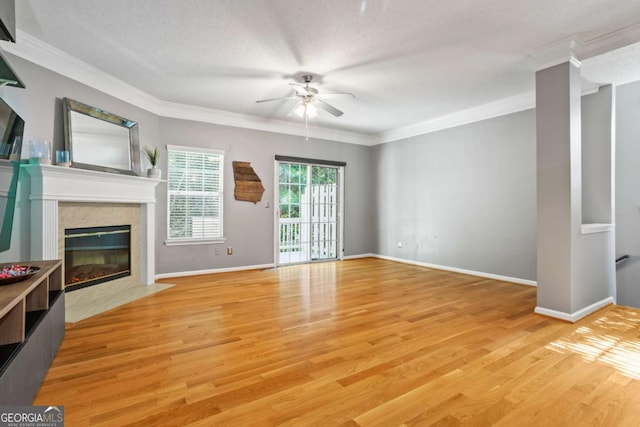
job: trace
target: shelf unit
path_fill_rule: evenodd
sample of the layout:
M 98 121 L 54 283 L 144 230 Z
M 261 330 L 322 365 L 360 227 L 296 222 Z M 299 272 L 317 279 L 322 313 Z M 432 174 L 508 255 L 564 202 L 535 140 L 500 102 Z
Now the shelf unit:
M 9 263 L 39 267 L 40 271 L 24 281 L 0 287 L 0 405 L 27 405 L 31 404 L 57 351 L 65 332 L 63 275 L 61 259 L 50 261 L 24 262 Z

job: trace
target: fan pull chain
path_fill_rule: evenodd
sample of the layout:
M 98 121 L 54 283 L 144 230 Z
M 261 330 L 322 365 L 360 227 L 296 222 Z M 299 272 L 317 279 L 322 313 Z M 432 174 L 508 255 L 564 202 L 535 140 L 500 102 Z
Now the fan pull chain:
M 308 118 L 307 105 L 305 105 L 304 115 L 305 117 L 305 139 L 307 142 L 309 138 L 308 133 L 309 133 L 308 128 Z

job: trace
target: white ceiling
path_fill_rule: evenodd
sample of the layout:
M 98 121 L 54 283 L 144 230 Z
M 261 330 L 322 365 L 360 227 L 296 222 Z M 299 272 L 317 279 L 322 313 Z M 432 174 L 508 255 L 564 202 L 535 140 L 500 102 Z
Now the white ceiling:
M 530 54 L 540 47 L 572 35 L 588 39 L 640 22 L 640 1 L 632 0 L 295 0 L 20 0 L 16 1 L 18 29 L 161 100 L 279 120 L 289 120 L 290 101 L 256 104 L 254 100 L 291 95 L 290 82 L 299 81 L 300 74 L 312 73 L 321 92 L 352 92 L 357 98 L 336 98 L 329 101 L 346 113 L 338 119 L 323 112 L 313 121 L 324 127 L 367 134 L 376 134 L 434 119 L 501 99 L 534 91 L 534 62 Z M 631 46 L 625 51 L 585 60 L 583 75 L 599 83 L 640 80 L 640 48 Z

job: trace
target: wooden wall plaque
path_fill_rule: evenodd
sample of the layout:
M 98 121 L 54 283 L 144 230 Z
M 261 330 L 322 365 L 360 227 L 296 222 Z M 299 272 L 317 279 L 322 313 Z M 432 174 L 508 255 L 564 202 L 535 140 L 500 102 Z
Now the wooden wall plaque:
M 234 194 L 235 199 L 241 201 L 249 201 L 255 203 L 259 202 L 265 190 L 259 178 L 251 166 L 250 162 L 232 161 L 235 185 Z

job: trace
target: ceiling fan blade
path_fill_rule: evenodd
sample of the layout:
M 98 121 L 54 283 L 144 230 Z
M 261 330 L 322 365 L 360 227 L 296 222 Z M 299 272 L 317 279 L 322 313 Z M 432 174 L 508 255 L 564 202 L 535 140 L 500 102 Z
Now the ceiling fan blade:
M 287 97 L 282 97 L 266 99 L 261 100 L 257 100 L 256 103 L 259 103 L 268 102 L 281 100 L 294 99 L 299 99 L 295 96 L 291 96 Z
M 355 97 L 356 96 L 351 93 L 323 93 L 321 94 L 323 98 L 327 97 L 332 98 L 330 97 L 349 96 L 355 99 Z
M 310 92 L 304 87 L 294 83 L 290 83 L 290 84 L 299 95 L 301 95 L 305 96 L 310 95 Z
M 333 115 L 337 117 L 343 116 L 343 112 L 334 107 L 320 99 L 316 98 L 314 102 L 321 108 Z

